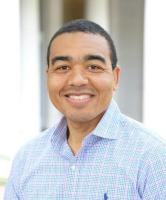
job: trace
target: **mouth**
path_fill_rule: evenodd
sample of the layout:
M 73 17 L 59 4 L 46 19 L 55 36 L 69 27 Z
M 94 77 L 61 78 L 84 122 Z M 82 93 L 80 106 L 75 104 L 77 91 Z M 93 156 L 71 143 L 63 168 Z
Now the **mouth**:
M 93 97 L 94 99 L 94 95 L 92 94 L 68 94 L 64 95 L 67 101 L 74 106 L 78 107 L 82 107 L 88 104 L 92 99 Z

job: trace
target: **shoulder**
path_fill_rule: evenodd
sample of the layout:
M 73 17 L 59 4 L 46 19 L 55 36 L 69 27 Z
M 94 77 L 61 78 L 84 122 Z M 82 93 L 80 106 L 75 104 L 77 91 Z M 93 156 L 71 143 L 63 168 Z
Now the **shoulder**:
M 139 186 L 142 193 L 145 188 L 147 182 L 148 187 L 152 187 L 150 185 L 155 182 L 162 186 L 165 181 L 166 183 L 166 141 L 163 139 L 156 133 L 146 127 L 141 123 L 122 114 L 119 121 L 119 125 L 121 133 L 121 136 L 119 141 L 120 151 L 120 161 L 118 161 L 119 165 L 126 169 L 126 173 L 129 174 L 132 179 L 134 177 Z M 166 188 L 163 190 L 166 191 Z
M 164 155 L 166 159 L 166 140 L 160 137 L 159 134 L 158 134 L 152 130 L 151 130 L 141 123 L 122 114 L 121 121 L 120 125 L 123 130 L 123 135 L 129 143 L 133 146 L 137 147 L 138 150 L 140 154 L 146 154 L 153 156 L 158 154 L 162 156 L 163 155 Z
M 42 146 L 47 144 L 49 141 L 50 143 L 51 137 L 55 131 L 56 130 L 56 126 L 54 126 L 52 127 L 47 129 L 39 133 L 36 137 L 29 141 L 24 145 L 21 147 L 26 150 L 27 149 L 28 151 L 29 147 L 35 148 L 38 147 L 40 148 L 40 145 L 42 148 Z
M 35 158 L 39 157 L 42 153 L 47 148 L 51 145 L 51 138 L 56 128 L 56 126 L 51 127 L 41 132 L 34 138 L 27 142 L 26 144 L 22 145 L 15 156 L 13 163 L 15 165 L 23 166 L 25 164 L 29 157 L 33 157 Z
M 36 164 L 36 162 L 40 161 L 40 159 L 44 153 L 49 147 L 50 139 L 55 130 L 55 126 L 53 127 L 48 129 L 42 132 L 36 137 L 35 138 L 28 142 L 20 148 L 15 157 L 13 160 L 11 168 L 9 177 L 8 178 L 8 182 L 6 187 L 8 191 L 9 190 L 11 189 L 13 192 L 13 187 L 16 193 L 18 194 L 20 190 L 20 184 L 22 179 L 28 175 Z
M 25 165 L 35 165 L 33 164 L 39 162 L 48 154 L 54 151 L 53 148 L 54 148 L 53 145 L 54 139 L 57 142 L 61 140 L 62 132 L 62 131 L 65 127 L 65 119 L 63 118 L 59 120 L 61 121 L 57 121 L 55 125 L 53 127 L 49 128 L 42 132 L 36 137 L 31 140 L 21 147 L 15 157 L 13 164 L 18 163 L 24 168 Z
M 141 123 L 127 117 L 125 117 L 125 119 L 128 125 L 126 126 L 130 127 L 130 132 L 127 137 L 129 142 L 134 150 L 133 150 L 131 154 L 129 151 L 130 158 L 131 158 L 133 154 L 134 159 L 130 159 L 136 161 L 137 171 L 137 186 L 141 197 L 146 197 L 146 195 L 149 199 L 149 194 L 153 200 L 156 196 L 159 199 L 163 199 L 164 196 L 165 198 L 166 190 L 166 184 L 165 186 L 166 178 L 166 141 L 159 136 L 158 134 L 147 128 Z M 131 148 L 129 148 L 130 152 Z

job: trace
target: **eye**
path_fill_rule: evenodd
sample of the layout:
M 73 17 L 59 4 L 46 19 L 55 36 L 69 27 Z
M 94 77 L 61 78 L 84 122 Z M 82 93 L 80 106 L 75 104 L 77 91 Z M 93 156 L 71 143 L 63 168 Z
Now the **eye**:
M 69 66 L 65 65 L 63 65 L 56 68 L 59 70 L 68 70 L 69 68 Z
M 99 66 L 100 65 L 90 64 L 92 65 L 88 65 L 88 67 L 89 71 L 94 72 L 102 72 L 104 70 L 103 67 Z
M 66 65 L 59 65 L 61 66 L 56 66 L 54 69 L 54 71 L 60 73 L 64 73 L 70 70 L 70 66 Z

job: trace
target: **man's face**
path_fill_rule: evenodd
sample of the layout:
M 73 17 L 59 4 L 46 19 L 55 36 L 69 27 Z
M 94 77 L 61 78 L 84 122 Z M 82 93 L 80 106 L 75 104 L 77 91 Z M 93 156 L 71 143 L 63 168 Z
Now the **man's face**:
M 50 98 L 55 107 L 62 113 L 66 116 L 67 120 L 73 122 L 78 123 L 89 122 L 97 119 L 99 120 L 107 108 L 111 100 L 113 95 L 113 91 L 116 89 L 119 77 L 119 72 L 120 70 L 117 66 L 113 71 L 110 56 L 110 50 L 107 42 L 103 36 L 80 32 L 75 32 L 73 33 L 65 33 L 60 35 L 54 39 L 51 45 L 50 52 L 48 72 L 48 89 Z

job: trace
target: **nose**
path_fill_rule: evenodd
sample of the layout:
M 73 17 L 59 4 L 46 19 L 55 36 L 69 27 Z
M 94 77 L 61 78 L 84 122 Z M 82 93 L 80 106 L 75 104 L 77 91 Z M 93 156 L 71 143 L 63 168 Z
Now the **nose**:
M 68 82 L 70 86 L 83 86 L 87 84 L 88 83 L 88 79 L 84 71 L 83 71 L 79 69 L 74 69 L 76 70 L 72 70 L 72 71 L 69 78 L 69 82 Z

